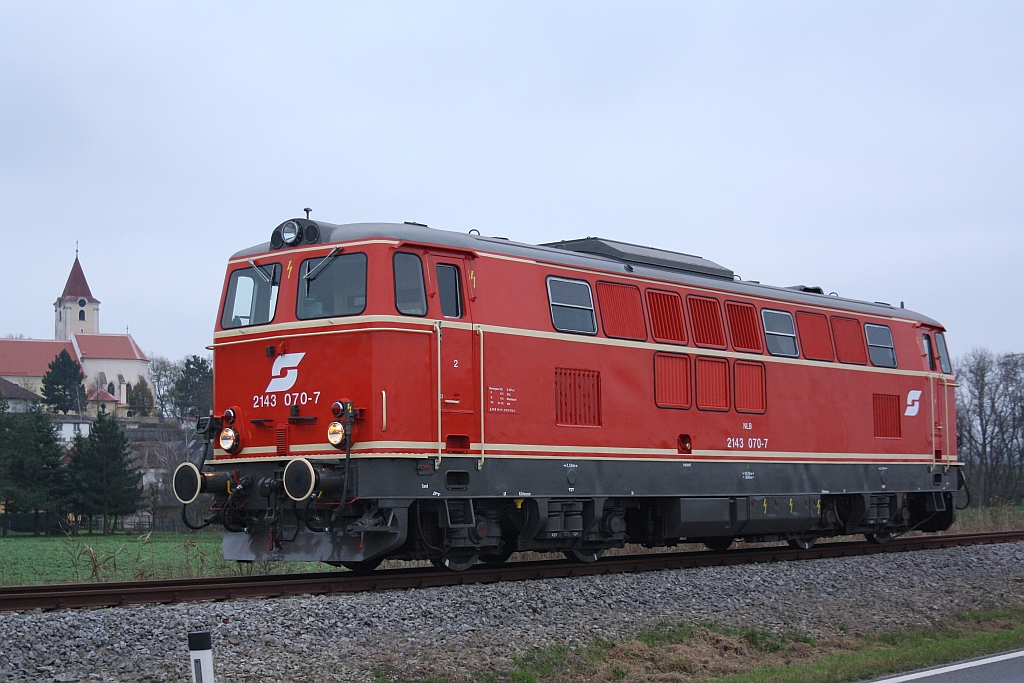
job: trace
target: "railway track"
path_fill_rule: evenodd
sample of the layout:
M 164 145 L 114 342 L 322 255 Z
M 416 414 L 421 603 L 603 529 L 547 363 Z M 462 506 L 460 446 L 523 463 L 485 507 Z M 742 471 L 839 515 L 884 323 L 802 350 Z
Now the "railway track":
M 719 552 L 701 551 L 615 556 L 588 565 L 559 560 L 513 562 L 498 566 L 482 564 L 463 572 L 440 571 L 432 568 L 383 569 L 363 576 L 346 571 L 337 572 L 75 584 L 18 586 L 0 588 L 0 611 L 47 610 L 198 601 L 216 601 L 245 598 L 361 592 L 584 576 L 599 574 L 632 573 L 671 569 L 789 561 L 915 551 L 963 546 L 1024 541 L 1024 530 L 993 533 L 902 537 L 881 545 L 858 542 L 823 543 L 806 551 L 784 547 L 762 547 Z

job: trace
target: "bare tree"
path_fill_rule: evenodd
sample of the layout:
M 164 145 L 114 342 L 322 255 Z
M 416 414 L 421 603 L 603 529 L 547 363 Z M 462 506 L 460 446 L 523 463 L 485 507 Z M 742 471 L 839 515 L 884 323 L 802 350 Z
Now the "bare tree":
M 956 368 L 960 387 L 957 393 L 957 412 L 958 449 L 965 466 L 965 473 L 974 494 L 974 502 L 981 506 L 1019 503 L 1024 495 L 1024 354 L 993 354 L 986 349 L 975 349 L 957 361 Z

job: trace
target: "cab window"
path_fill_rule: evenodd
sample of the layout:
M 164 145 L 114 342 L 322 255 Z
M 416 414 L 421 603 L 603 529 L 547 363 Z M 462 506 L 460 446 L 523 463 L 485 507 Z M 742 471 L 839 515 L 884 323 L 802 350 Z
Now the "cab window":
M 223 309 L 221 324 L 224 329 L 236 328 L 270 323 L 274 318 L 280 281 L 281 268 L 280 264 L 274 263 L 238 269 L 231 273 Z
M 427 315 L 427 303 L 425 291 L 422 263 L 420 259 L 416 254 L 404 252 L 396 252 L 393 260 L 394 270 L 395 302 L 397 310 L 404 315 L 423 316 Z
M 297 318 L 310 319 L 357 315 L 363 312 L 366 306 L 366 286 L 367 258 L 364 253 L 335 254 L 303 261 L 300 270 Z

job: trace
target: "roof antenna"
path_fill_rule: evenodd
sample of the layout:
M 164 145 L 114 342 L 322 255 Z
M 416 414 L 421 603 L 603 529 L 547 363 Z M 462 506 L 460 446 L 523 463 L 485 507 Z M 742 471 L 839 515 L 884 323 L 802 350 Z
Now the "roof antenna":
M 309 217 L 310 213 L 311 213 L 312 209 L 307 207 L 303 209 L 306 214 L 306 218 L 308 221 Z

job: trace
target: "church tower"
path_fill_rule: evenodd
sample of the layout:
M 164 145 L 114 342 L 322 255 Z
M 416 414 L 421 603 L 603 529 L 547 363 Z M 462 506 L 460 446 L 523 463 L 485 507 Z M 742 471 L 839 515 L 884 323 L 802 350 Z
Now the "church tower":
M 100 301 L 93 297 L 77 255 L 62 294 L 55 302 L 55 340 L 69 340 L 72 334 L 99 334 L 99 307 Z

